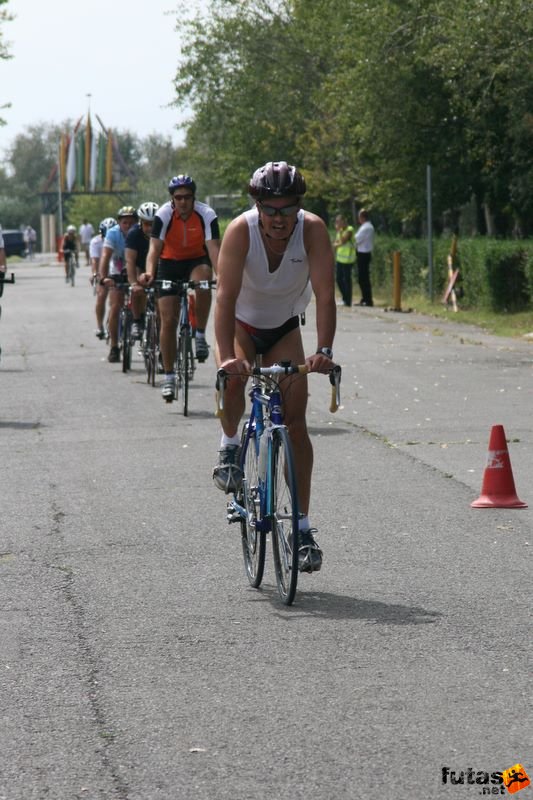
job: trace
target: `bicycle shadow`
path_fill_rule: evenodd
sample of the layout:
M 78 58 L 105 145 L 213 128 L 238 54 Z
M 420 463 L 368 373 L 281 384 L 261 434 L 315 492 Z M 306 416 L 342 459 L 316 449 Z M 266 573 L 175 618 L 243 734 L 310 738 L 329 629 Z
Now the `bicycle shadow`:
M 352 429 L 347 426 L 342 427 L 336 426 L 331 426 L 323 427 L 313 426 L 308 424 L 308 430 L 311 435 L 326 436 L 332 436 L 349 434 L 353 433 L 353 429 Z
M 6 421 L 0 421 L 0 428 L 10 428 L 20 430 L 35 429 L 43 427 L 42 423 L 37 421 L 35 422 Z
M 174 412 L 176 416 L 180 417 L 186 420 L 199 419 L 204 419 L 217 421 L 215 415 L 214 411 L 200 410 L 196 410 L 189 408 L 188 413 L 185 418 L 181 410 L 177 410 Z
M 294 620 L 304 617 L 311 617 L 330 620 L 362 620 L 369 624 L 397 626 L 435 624 L 445 615 L 441 612 L 427 609 L 420 606 L 412 606 L 395 603 L 386 603 L 381 601 L 336 594 L 328 592 L 298 590 L 294 606 L 288 607 L 280 607 L 280 600 L 276 587 L 265 585 L 258 590 L 253 590 L 257 596 L 255 602 L 269 602 L 276 607 L 277 617 Z

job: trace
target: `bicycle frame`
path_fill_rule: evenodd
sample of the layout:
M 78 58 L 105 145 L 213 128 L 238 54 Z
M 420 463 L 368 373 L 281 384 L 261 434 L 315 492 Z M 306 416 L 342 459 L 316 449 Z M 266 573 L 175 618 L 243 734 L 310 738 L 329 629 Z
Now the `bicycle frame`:
M 281 405 L 281 392 L 278 386 L 268 393 L 264 393 L 262 382 L 258 376 L 253 376 L 253 382 L 249 392 L 252 405 L 252 409 L 248 420 L 245 444 L 242 450 L 240 467 L 244 470 L 244 460 L 247 448 L 251 446 L 255 448 L 256 454 L 260 458 L 261 472 L 259 476 L 260 516 L 257 527 L 259 531 L 267 533 L 271 532 L 272 522 L 271 512 L 272 504 L 272 485 L 268 478 L 271 473 L 272 461 L 272 440 L 273 432 L 276 427 L 284 427 Z M 236 496 L 228 504 L 228 519 L 232 518 L 235 512 L 244 517 L 247 513 L 245 508 L 238 503 Z M 260 452 L 266 448 L 266 454 L 261 459 Z

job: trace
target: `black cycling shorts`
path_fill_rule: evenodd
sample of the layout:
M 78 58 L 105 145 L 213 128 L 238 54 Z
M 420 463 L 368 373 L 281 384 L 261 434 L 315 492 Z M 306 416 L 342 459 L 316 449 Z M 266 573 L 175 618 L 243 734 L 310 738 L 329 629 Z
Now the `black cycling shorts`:
M 262 329 L 256 328 L 238 319 L 236 321 L 250 336 L 255 346 L 257 354 L 264 355 L 287 334 L 291 331 L 299 327 L 299 316 L 293 316 L 282 325 L 276 328 L 270 329 Z
M 193 270 L 196 266 L 203 265 L 211 266 L 208 257 L 204 256 L 191 259 L 178 260 L 168 259 L 160 259 L 157 270 L 156 277 L 157 280 L 183 281 L 188 281 Z M 163 297 L 166 296 L 175 296 L 179 293 L 177 289 L 162 289 L 159 287 L 159 295 Z
M 108 275 L 109 278 L 114 281 L 115 287 L 107 287 L 110 288 L 114 288 L 122 290 L 124 287 L 124 285 L 128 283 L 128 278 L 126 269 L 120 273 Z

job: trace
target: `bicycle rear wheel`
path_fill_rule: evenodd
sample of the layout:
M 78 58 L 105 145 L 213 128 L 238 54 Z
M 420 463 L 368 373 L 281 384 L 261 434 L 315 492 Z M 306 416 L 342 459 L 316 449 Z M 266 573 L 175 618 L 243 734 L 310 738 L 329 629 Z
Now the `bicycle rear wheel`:
M 190 371 L 190 338 L 186 329 L 183 329 L 180 333 L 178 341 L 177 362 L 177 382 L 178 394 L 181 393 L 181 404 L 184 417 L 188 415 L 188 402 Z
M 261 489 L 259 485 L 258 466 L 258 457 L 254 433 L 246 443 L 247 428 L 250 423 L 246 423 L 241 438 L 241 444 L 243 476 L 242 487 L 238 494 L 237 500 L 246 510 L 246 518 L 241 520 L 241 533 L 243 554 L 245 569 L 250 585 L 256 589 L 260 586 L 264 573 L 266 542 L 266 532 L 258 530 L 258 524 L 261 520 Z
M 272 506 L 271 510 L 272 528 L 272 547 L 277 586 L 280 597 L 284 604 L 291 605 L 295 598 L 298 576 L 298 502 L 296 477 L 291 442 L 286 428 L 278 428 L 273 431 L 271 468 Z
M 131 369 L 131 317 L 127 310 L 121 308 L 121 321 L 122 369 L 123 373 L 125 373 Z

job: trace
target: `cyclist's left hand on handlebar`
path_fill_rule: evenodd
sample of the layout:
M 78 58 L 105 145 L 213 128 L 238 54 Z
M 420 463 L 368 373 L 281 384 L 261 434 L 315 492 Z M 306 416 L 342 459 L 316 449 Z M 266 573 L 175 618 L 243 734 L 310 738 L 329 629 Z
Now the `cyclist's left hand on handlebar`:
M 305 362 L 308 367 L 310 372 L 327 373 L 331 370 L 335 363 L 325 355 L 321 353 L 316 353 L 306 358 Z
M 154 279 L 153 275 L 147 272 L 143 273 L 139 276 L 138 281 L 141 285 L 145 286 L 149 286 L 153 283 Z

